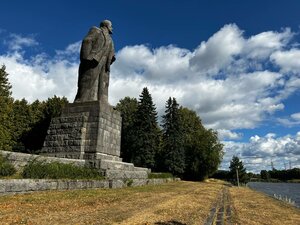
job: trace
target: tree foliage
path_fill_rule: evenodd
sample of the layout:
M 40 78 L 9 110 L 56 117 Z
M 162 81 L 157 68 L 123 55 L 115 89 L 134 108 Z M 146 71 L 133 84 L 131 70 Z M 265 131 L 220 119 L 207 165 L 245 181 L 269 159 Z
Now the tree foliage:
M 181 120 L 179 112 L 179 106 L 175 98 L 170 98 L 167 100 L 165 113 L 163 116 L 162 126 L 163 128 L 162 145 L 164 156 L 164 163 L 166 170 L 170 172 L 175 175 L 180 176 L 184 173 L 185 165 L 184 141 L 183 136 L 183 127 L 181 123 Z
M 26 129 L 22 134 L 21 141 L 24 145 L 25 152 L 38 153 L 41 148 L 42 148 L 47 132 L 49 126 L 52 118 L 60 116 L 63 108 L 69 101 L 64 97 L 60 98 L 60 97 L 55 96 L 47 99 L 47 101 L 40 102 L 38 101 L 33 102 L 30 106 L 30 119 L 28 120 L 30 124 L 30 129 Z
M 136 122 L 135 117 L 138 107 L 138 102 L 136 98 L 125 97 L 125 98 L 120 100 L 118 104 L 116 105 L 116 109 L 121 112 L 122 120 L 121 142 L 121 156 L 125 162 L 132 162 L 133 160 L 132 149 L 134 148 L 135 134 L 135 130 L 134 126 Z
M 273 179 L 284 181 L 295 179 L 300 179 L 300 168 L 291 168 L 293 169 L 283 170 L 279 170 L 275 169 L 267 171 L 266 170 L 262 170 L 261 173 L 261 178 L 264 179 L 268 180 L 269 179 Z M 263 174 L 266 174 L 267 172 L 268 176 L 268 177 L 263 176 Z
M 229 165 L 230 173 L 230 179 L 232 183 L 237 184 L 237 177 L 239 178 L 239 182 L 241 183 L 245 183 L 249 180 L 248 179 L 246 171 L 246 167 L 245 169 L 243 163 L 237 156 L 233 156 L 231 161 L 230 162 L 230 167 Z
M 142 92 L 139 99 L 138 106 L 137 110 L 135 114 L 135 118 L 134 129 L 135 127 L 134 138 L 135 136 L 132 157 L 132 158 L 135 165 L 140 166 L 151 168 L 154 168 L 155 164 L 155 155 L 158 151 L 159 147 L 160 134 L 159 129 L 157 122 L 157 114 L 155 106 L 153 103 L 152 98 L 147 88 L 145 87 Z
M 11 86 L 8 79 L 8 74 L 5 70 L 5 66 L 0 67 L 0 149 L 2 150 L 28 152 L 36 152 L 41 149 L 52 117 L 59 116 L 62 110 L 62 108 L 67 102 L 67 98 L 60 98 L 56 96 L 45 101 L 41 102 L 37 100 L 31 104 L 24 99 L 20 100 L 14 100 L 11 96 Z
M 206 178 L 214 173 L 218 168 L 221 162 L 223 154 L 223 145 L 219 142 L 218 137 L 216 132 L 211 129 L 206 129 L 202 124 L 201 120 L 194 111 L 190 110 L 191 109 L 181 107 L 179 111 L 181 116 L 182 123 L 184 136 L 185 161 L 185 168 L 186 166 L 184 177 L 186 179 L 197 180 L 201 180 Z
M 13 111 L 13 99 L 11 96 L 11 86 L 8 79 L 8 74 L 6 71 L 6 67 L 3 65 L 0 69 L 0 149 L 3 150 L 8 150 L 8 151 L 12 149 L 13 142 L 12 138 L 13 130 L 11 129 L 13 124 L 13 119 L 12 121 L 11 115 Z

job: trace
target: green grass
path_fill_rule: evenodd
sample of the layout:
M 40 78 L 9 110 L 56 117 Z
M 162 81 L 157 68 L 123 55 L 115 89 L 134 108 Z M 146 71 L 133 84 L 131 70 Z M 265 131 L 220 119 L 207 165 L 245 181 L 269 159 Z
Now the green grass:
M 0 153 L 0 177 L 8 177 L 14 175 L 16 172 L 16 170 L 12 164 L 8 162 L 6 158 L 4 158 Z
M 34 160 L 30 162 L 24 167 L 22 174 L 23 179 L 24 178 L 41 179 L 103 179 L 103 178 L 96 169 L 89 168 L 76 166 L 72 164 L 65 164 L 57 162 L 47 163 L 40 161 Z

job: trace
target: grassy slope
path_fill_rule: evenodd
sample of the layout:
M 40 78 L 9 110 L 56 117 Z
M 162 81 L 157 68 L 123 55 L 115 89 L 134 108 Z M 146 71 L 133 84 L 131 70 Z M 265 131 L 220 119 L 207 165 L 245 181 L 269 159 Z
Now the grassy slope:
M 238 188 L 234 187 L 229 189 L 233 200 L 233 204 L 235 209 L 237 213 L 238 220 L 241 224 L 245 225 L 249 224 L 254 225 L 293 225 L 300 224 L 300 210 L 285 203 L 248 188 Z

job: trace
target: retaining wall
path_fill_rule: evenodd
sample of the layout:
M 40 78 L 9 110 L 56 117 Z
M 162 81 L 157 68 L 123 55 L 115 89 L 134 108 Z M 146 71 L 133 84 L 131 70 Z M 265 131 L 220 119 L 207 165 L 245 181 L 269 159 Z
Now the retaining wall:
M 0 195 L 14 194 L 21 193 L 40 191 L 55 190 L 66 190 L 85 189 L 108 188 L 120 188 L 132 186 L 156 185 L 168 182 L 175 181 L 171 177 L 166 179 L 149 179 L 115 180 L 56 180 L 34 179 L 0 179 Z
M 48 157 L 39 155 L 29 154 L 15 152 L 5 151 L 1 151 L 0 149 L 0 154 L 4 157 L 11 163 L 12 163 L 17 170 L 22 170 L 22 168 L 32 160 L 36 160 L 46 162 L 44 163 L 57 162 L 68 164 L 73 164 L 77 166 L 85 166 L 87 162 L 85 160 L 81 159 L 72 159 L 62 158 Z

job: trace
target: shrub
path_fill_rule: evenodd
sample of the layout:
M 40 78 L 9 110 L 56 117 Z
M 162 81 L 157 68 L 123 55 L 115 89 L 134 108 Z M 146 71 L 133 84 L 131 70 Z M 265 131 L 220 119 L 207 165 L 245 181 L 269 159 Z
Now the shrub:
M 6 158 L 4 158 L 1 154 L 0 157 L 0 177 L 3 177 L 10 176 L 16 173 L 16 170 L 12 164 L 8 162 Z
M 103 179 L 103 178 L 96 169 L 89 168 L 76 166 L 72 164 L 65 164 L 57 162 L 46 163 L 42 161 L 32 160 L 34 161 L 29 162 L 24 168 L 22 175 L 23 178 L 42 179 Z
M 164 178 L 173 178 L 173 175 L 170 173 L 150 173 L 148 176 L 149 179 L 153 179 Z

